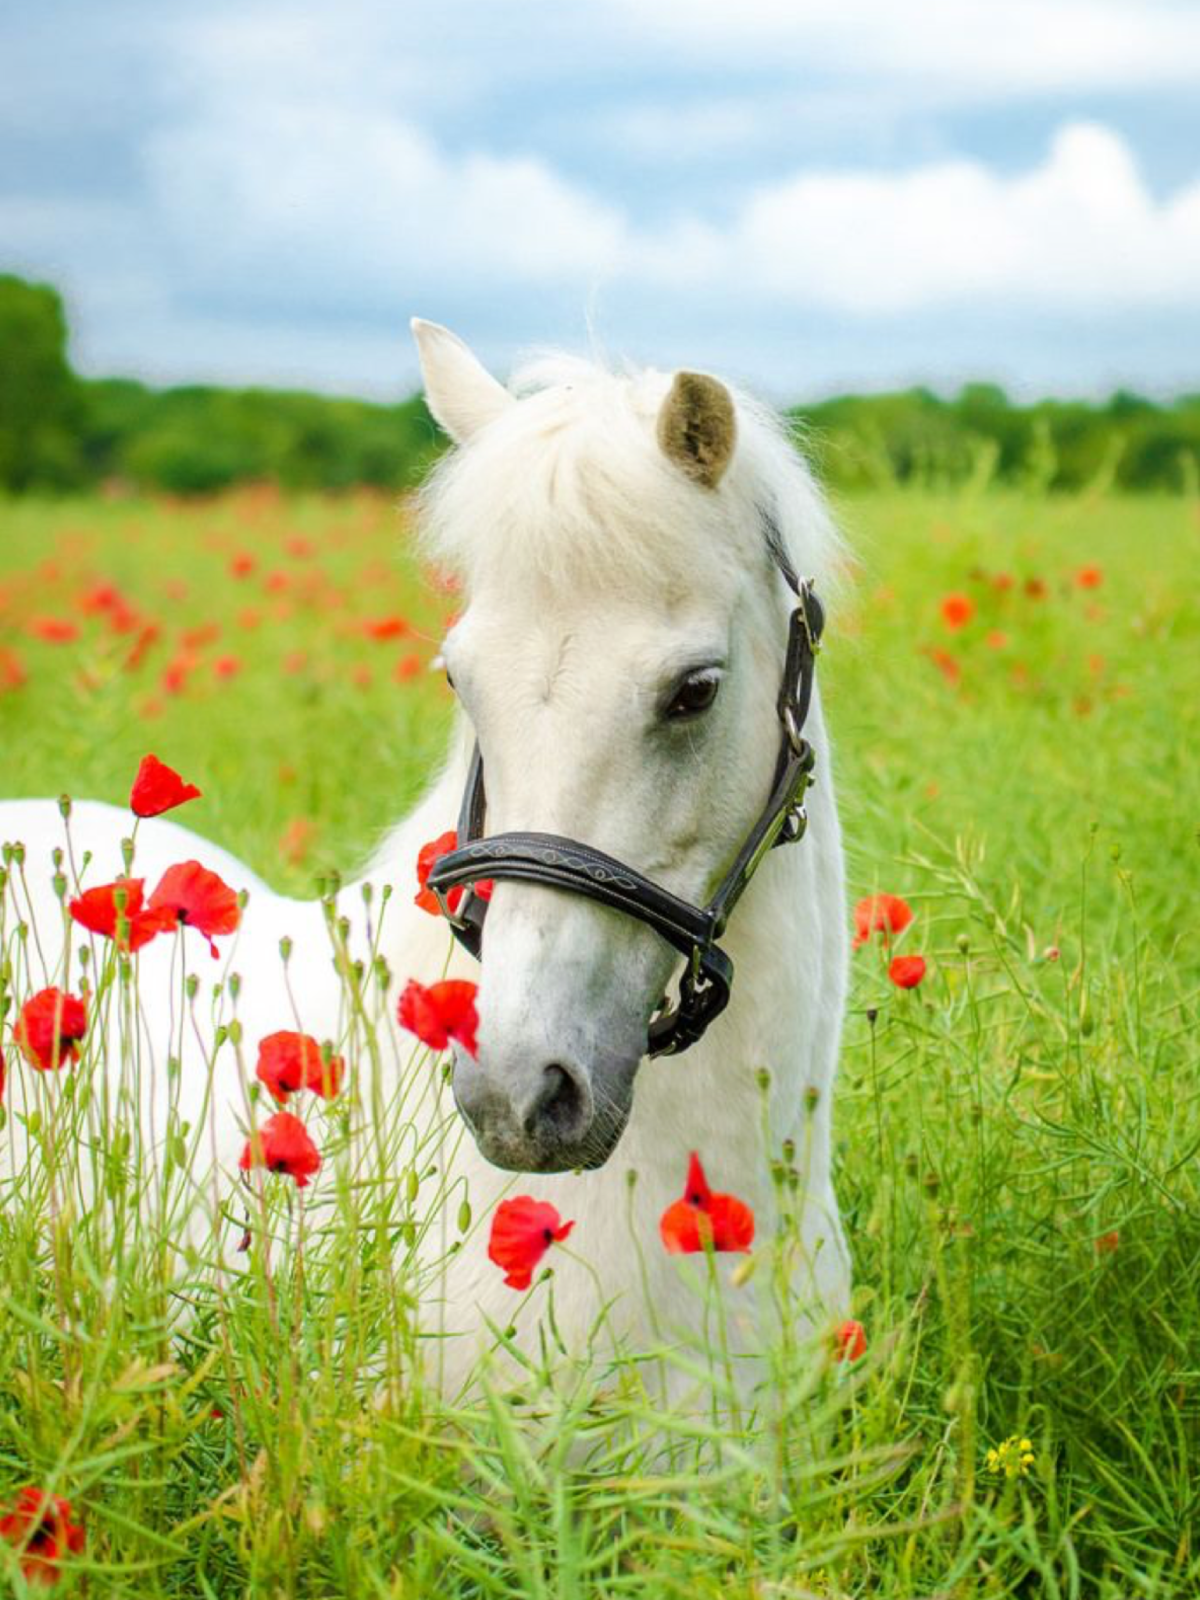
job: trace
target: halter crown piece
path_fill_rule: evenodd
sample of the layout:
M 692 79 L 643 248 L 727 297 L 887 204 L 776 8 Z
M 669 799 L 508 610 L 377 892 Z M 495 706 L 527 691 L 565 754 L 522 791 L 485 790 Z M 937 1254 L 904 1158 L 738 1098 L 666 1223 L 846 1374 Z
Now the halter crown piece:
M 813 772 L 815 754 L 802 732 L 810 704 L 825 613 L 810 580 L 800 580 L 785 554 L 776 526 L 768 519 L 768 544 L 773 560 L 798 600 L 790 618 L 786 658 L 776 707 L 783 732 L 769 799 L 716 891 L 704 907 L 692 905 L 620 861 L 582 843 L 552 834 L 515 832 L 484 836 L 486 802 L 483 761 L 476 743 L 458 822 L 459 847 L 438 859 L 427 880 L 460 943 L 478 959 L 488 904 L 469 892 L 453 914 L 446 900 L 450 890 L 486 878 L 536 883 L 586 896 L 647 924 L 686 958 L 675 1009 L 666 1002 L 649 1024 L 647 1055 L 678 1054 L 698 1041 L 728 1003 L 734 974 L 732 960 L 716 943 L 755 871 L 772 847 L 800 840 L 808 824 L 803 800 Z

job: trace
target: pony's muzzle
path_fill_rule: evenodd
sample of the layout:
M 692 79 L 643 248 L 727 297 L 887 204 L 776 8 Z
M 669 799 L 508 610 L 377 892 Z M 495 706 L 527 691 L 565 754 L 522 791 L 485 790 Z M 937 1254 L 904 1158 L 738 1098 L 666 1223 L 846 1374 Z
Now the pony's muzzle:
M 578 1143 L 593 1121 L 594 1105 L 590 1087 L 584 1074 L 569 1064 L 553 1062 L 543 1068 L 541 1080 L 536 1086 L 529 1109 L 520 1120 L 527 1137 L 546 1143 L 556 1138 L 567 1143 Z
M 625 1127 L 631 1106 L 631 1094 L 605 1090 L 598 1101 L 589 1071 L 579 1063 L 566 1058 L 505 1072 L 503 1063 L 477 1060 L 461 1053 L 456 1058 L 453 1082 L 454 1098 L 484 1157 L 496 1166 L 512 1171 L 549 1172 L 598 1167 L 607 1160 Z

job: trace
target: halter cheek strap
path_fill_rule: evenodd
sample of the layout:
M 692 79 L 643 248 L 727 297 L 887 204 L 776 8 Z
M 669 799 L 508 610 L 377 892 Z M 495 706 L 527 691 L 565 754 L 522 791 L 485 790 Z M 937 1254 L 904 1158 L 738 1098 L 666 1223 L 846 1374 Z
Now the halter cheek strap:
M 810 582 L 800 580 L 787 560 L 772 524 L 768 526 L 768 543 L 776 563 L 798 600 L 789 622 L 788 643 L 777 709 L 783 732 L 768 802 L 711 899 L 702 907 L 687 902 L 624 863 L 588 845 L 552 834 L 512 832 L 485 837 L 486 798 L 482 756 L 476 744 L 464 793 L 458 828 L 459 847 L 437 860 L 427 880 L 461 945 L 479 958 L 488 903 L 469 891 L 456 913 L 449 910 L 448 892 L 486 878 L 533 883 L 582 895 L 647 924 L 687 959 L 674 1009 L 663 1008 L 650 1023 L 647 1050 L 650 1056 L 678 1053 L 697 1042 L 728 1003 L 734 974 L 731 958 L 717 944 L 740 897 L 770 848 L 802 838 L 807 822 L 803 801 L 814 767 L 813 750 L 801 733 L 810 707 L 824 613 Z

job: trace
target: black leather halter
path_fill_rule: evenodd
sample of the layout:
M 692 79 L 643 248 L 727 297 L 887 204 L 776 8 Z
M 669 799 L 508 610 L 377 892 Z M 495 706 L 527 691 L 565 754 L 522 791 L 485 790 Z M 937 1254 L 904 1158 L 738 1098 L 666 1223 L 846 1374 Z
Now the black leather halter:
M 677 1054 L 697 1042 L 728 1003 L 734 973 L 731 958 L 716 944 L 749 881 L 771 847 L 801 839 L 808 823 L 803 803 L 814 765 L 813 750 L 801 733 L 809 709 L 824 614 L 811 582 L 799 579 L 783 551 L 777 529 L 768 522 L 768 541 L 773 559 L 799 601 L 791 614 L 785 664 L 777 704 L 782 730 L 780 751 L 768 801 L 718 888 L 705 906 L 693 906 L 627 865 L 583 843 L 551 834 L 514 832 L 484 837 L 485 797 L 483 762 L 477 743 L 474 750 L 458 823 L 459 847 L 437 860 L 427 880 L 460 943 L 478 959 L 488 904 L 469 891 L 456 914 L 451 912 L 446 899 L 451 890 L 486 878 L 530 882 L 583 895 L 646 923 L 687 959 L 674 1011 L 664 1005 L 650 1023 L 647 1055 Z

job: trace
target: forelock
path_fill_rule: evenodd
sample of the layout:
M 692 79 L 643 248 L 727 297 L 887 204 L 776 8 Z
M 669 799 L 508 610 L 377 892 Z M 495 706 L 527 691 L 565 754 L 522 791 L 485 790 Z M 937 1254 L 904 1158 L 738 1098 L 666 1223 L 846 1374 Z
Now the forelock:
M 738 443 L 730 469 L 716 491 L 697 487 L 663 454 L 654 427 L 672 376 L 652 369 L 618 372 L 566 355 L 541 356 L 517 372 L 509 384 L 518 401 L 467 444 L 450 452 L 435 469 L 418 498 L 421 545 L 433 560 L 461 576 L 469 594 L 483 583 L 630 589 L 659 593 L 721 581 L 765 557 L 767 521 L 774 524 L 793 564 L 802 572 L 826 579 L 837 554 L 837 538 L 822 498 L 783 424 L 767 408 L 736 390 Z

